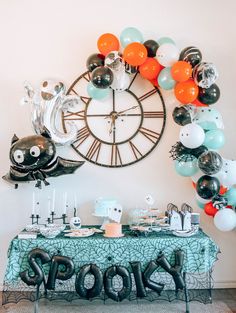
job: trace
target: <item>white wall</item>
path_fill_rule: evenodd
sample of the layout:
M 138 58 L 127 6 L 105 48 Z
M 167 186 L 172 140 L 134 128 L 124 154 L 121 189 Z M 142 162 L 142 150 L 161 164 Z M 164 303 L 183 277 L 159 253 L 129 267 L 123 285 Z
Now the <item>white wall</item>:
M 1 153 L 0 174 L 5 174 L 9 167 L 8 153 L 11 138 L 14 133 L 21 137 L 32 133 L 29 117 L 29 108 L 18 106 L 23 93 L 22 82 L 27 79 L 35 86 L 45 78 L 51 77 L 60 78 L 69 86 L 72 81 L 84 71 L 87 56 L 96 50 L 96 41 L 99 35 L 105 32 L 111 32 L 117 35 L 127 26 L 135 26 L 145 34 L 146 39 L 167 36 L 174 38 L 181 49 L 189 45 L 195 45 L 201 49 L 205 60 L 214 62 L 219 69 L 220 77 L 218 81 L 222 94 L 221 98 L 216 107 L 221 111 L 225 122 L 225 133 L 227 140 L 223 153 L 226 158 L 236 157 L 235 134 L 236 129 L 235 116 L 235 94 L 236 56 L 235 19 L 236 1 L 204 0 L 193 1 L 189 0 L 169 1 L 152 0 L 140 1 L 135 0 L 119 1 L 41 0 L 32 1 L 28 0 L 0 0 L 0 38 L 1 42 L 0 57 L 0 141 Z M 61 177 L 52 182 L 58 191 L 67 190 L 76 191 L 78 195 L 81 215 L 84 223 L 94 223 L 98 222 L 92 215 L 92 201 L 100 195 L 117 197 L 127 210 L 137 205 L 142 205 L 145 193 L 151 193 L 156 197 L 159 207 L 164 210 L 169 201 L 180 205 L 184 200 L 196 207 L 194 200 L 194 193 L 189 179 L 178 177 L 174 170 L 172 162 L 169 158 L 168 152 L 171 146 L 177 140 L 179 128 L 174 125 L 171 116 L 173 104 L 167 103 L 168 115 L 167 126 L 160 144 L 149 157 L 133 166 L 121 169 L 106 169 L 86 163 L 74 176 Z M 6 264 L 6 255 L 9 242 L 22 228 L 27 223 L 31 208 L 31 197 L 34 185 L 27 185 L 15 190 L 0 180 L 0 283 L 2 280 Z M 235 248 L 236 232 L 222 233 L 214 228 L 212 219 L 202 214 L 202 227 L 219 245 L 222 252 L 215 267 L 214 279 L 225 286 L 236 286 L 236 252 Z M 71 150 L 61 150 L 61 155 L 77 159 L 79 157 Z M 45 199 L 51 187 L 43 189 Z

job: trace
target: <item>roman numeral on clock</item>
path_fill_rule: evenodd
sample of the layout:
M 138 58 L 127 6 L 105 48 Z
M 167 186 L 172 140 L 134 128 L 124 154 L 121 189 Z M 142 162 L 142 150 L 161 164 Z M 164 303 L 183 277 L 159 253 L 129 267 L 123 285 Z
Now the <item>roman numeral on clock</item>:
M 86 125 L 85 127 L 81 128 L 78 132 L 76 139 L 73 144 L 74 146 L 75 144 L 75 148 L 78 148 L 90 135 L 89 129 L 88 129 Z
M 84 120 L 85 118 L 85 110 L 80 110 L 82 111 L 74 112 L 68 112 L 68 113 L 64 115 L 64 120 Z
M 143 135 L 153 143 L 155 144 L 158 139 L 159 139 L 160 135 L 160 134 L 156 132 L 146 128 L 142 127 L 139 130 L 139 132 Z
M 119 149 L 117 145 L 113 144 L 112 146 L 111 157 L 111 166 L 116 165 L 122 165 L 122 160 L 121 158 Z
M 142 102 L 143 101 L 153 95 L 157 93 L 156 89 L 155 88 L 145 94 L 138 98 L 138 100 Z
M 143 117 L 146 118 L 163 118 L 164 116 L 164 112 L 162 111 L 147 111 L 143 112 Z
M 99 155 L 101 147 L 101 142 L 99 140 L 95 139 L 94 140 L 87 153 L 86 156 L 88 159 L 92 159 L 95 158 L 95 162 L 97 162 Z
M 138 158 L 143 156 L 143 155 L 140 151 L 132 142 L 133 141 L 129 141 L 129 144 L 136 159 L 138 159 Z

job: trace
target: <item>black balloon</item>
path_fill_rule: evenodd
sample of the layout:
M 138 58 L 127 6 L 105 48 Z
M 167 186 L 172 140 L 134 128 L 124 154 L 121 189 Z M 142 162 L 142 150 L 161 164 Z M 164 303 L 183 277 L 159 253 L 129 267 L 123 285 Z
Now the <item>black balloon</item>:
M 155 272 L 158 267 L 157 263 L 153 261 L 150 261 L 145 270 L 143 273 L 143 279 L 145 286 L 152 290 L 156 291 L 159 295 L 160 294 L 164 287 L 164 284 L 160 284 L 150 279 L 151 275 Z
M 130 263 L 134 277 L 135 282 L 136 286 L 136 293 L 137 297 L 142 298 L 146 296 L 147 295 L 143 281 L 142 277 L 141 264 L 141 263 L 137 261 L 138 262 L 130 262 Z
M 202 58 L 202 55 L 199 49 L 195 47 L 191 46 L 182 50 L 180 54 L 179 60 L 185 61 L 191 64 L 192 67 L 196 66 L 197 64 L 201 62 Z
M 105 56 L 101 54 L 96 53 L 91 55 L 90 55 L 87 60 L 86 65 L 87 69 L 91 72 L 96 68 L 104 65 Z
M 69 279 L 73 276 L 75 268 L 73 261 L 69 258 L 70 257 L 56 255 L 52 257 L 50 269 L 46 286 L 46 288 L 50 290 L 54 290 L 55 288 L 55 283 L 56 279 L 62 280 L 64 281 Z M 65 269 L 61 270 L 59 268 L 60 265 L 63 265 Z
M 188 110 L 183 106 L 179 107 L 175 107 L 175 108 L 172 114 L 174 121 L 179 125 L 183 126 L 187 124 L 191 123 L 191 116 Z
M 115 301 L 121 301 L 128 297 L 130 295 L 132 283 L 131 278 L 130 272 L 125 267 L 121 266 L 111 266 L 105 271 L 104 276 L 104 289 L 107 296 Z M 123 281 L 123 285 L 122 289 L 118 291 L 114 289 L 112 281 L 114 277 L 114 276 L 118 275 L 121 276 Z
M 200 156 L 198 159 L 198 165 L 202 172 L 208 175 L 212 175 L 217 173 L 221 170 L 223 163 L 222 157 L 216 152 L 212 151 L 207 151 L 200 155 Z
M 191 150 L 191 155 L 196 156 L 194 157 L 199 158 L 199 156 L 203 154 L 204 152 L 208 151 L 208 148 L 206 146 L 202 145 L 196 148 L 192 149 Z
M 21 272 L 20 275 L 21 279 L 28 285 L 36 286 L 36 285 L 40 286 L 43 281 L 45 281 L 45 275 L 41 265 L 38 264 L 37 259 L 40 259 L 42 265 L 43 264 L 47 263 L 50 261 L 50 257 L 48 253 L 41 249 L 37 248 L 29 252 L 28 257 L 28 262 L 34 274 L 35 275 L 30 275 L 28 270 Z
M 185 287 L 185 283 L 183 278 L 182 275 L 183 264 L 184 258 L 184 254 L 183 250 L 180 249 L 176 250 L 175 251 L 175 263 L 172 267 L 166 258 L 165 255 L 161 253 L 158 257 L 156 261 L 156 263 L 160 266 L 167 272 L 171 275 L 172 275 L 176 288 L 176 290 L 181 289 L 182 289 Z
M 30 170 L 36 170 L 41 168 L 49 164 L 55 156 L 56 152 L 56 148 L 54 143 L 51 138 L 40 135 L 34 135 L 25 137 L 20 140 L 15 134 L 12 140 L 12 144 L 9 155 L 12 164 L 19 167 L 23 170 L 25 169 Z
M 201 177 L 200 177 L 196 184 L 196 189 L 199 196 L 204 199 L 210 199 L 217 195 L 219 192 L 220 188 L 220 184 L 219 180 L 215 177 L 205 175 Z
M 93 70 L 92 74 L 91 75 L 91 80 L 93 84 L 96 88 L 105 89 L 109 87 L 112 84 L 113 80 L 113 74 L 110 68 L 109 68 L 105 66 L 100 66 Z
M 75 287 L 76 291 L 82 298 L 91 299 L 97 296 L 101 293 L 103 285 L 103 275 L 101 269 L 95 264 L 87 264 L 82 267 L 78 273 L 76 277 L 75 283 Z M 94 284 L 91 289 L 90 287 L 89 289 L 85 287 L 84 282 L 85 284 L 85 278 L 87 274 L 92 274 L 94 277 Z
M 62 175 L 74 173 L 80 166 L 84 164 L 84 161 L 79 161 L 69 160 L 58 157 L 53 161 L 56 153 L 56 147 L 50 136 L 50 133 L 45 129 L 41 135 L 28 136 L 20 139 L 15 135 L 12 139 L 12 145 L 10 151 L 10 159 L 13 164 L 10 168 L 10 171 L 2 178 L 7 181 L 13 183 L 17 186 L 19 182 L 37 181 L 36 186 L 37 187 L 41 188 L 41 181 L 43 181 L 45 185 L 50 185 L 45 178 L 52 177 L 56 177 Z
M 212 84 L 209 88 L 200 88 L 199 86 L 199 90 L 198 99 L 199 101 L 204 104 L 211 105 L 217 102 L 220 97 L 220 91 L 219 87 L 215 84 Z
M 156 52 L 159 47 L 158 43 L 156 41 L 152 40 L 148 40 L 143 43 L 146 48 L 148 53 L 148 57 L 154 57 L 156 56 Z

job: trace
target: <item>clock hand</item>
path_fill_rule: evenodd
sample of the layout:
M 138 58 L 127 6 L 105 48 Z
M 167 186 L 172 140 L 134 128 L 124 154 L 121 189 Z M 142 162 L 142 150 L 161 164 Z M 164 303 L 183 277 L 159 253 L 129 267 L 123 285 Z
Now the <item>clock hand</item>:
M 138 106 L 139 108 L 139 105 L 135 105 L 137 106 L 134 106 L 125 110 L 123 110 L 119 112 L 118 111 L 116 115 L 118 116 L 126 112 L 137 108 Z

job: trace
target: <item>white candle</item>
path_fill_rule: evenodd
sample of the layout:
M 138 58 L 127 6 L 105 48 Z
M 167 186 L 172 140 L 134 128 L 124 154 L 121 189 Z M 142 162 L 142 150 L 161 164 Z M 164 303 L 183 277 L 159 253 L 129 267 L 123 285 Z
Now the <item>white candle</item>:
M 35 192 L 33 192 L 32 206 L 32 215 L 35 215 Z
M 74 195 L 74 207 L 76 210 L 77 206 L 77 197 L 75 193 Z
M 51 211 L 51 200 L 49 196 L 48 198 L 48 216 L 50 219 Z
M 63 210 L 63 214 L 66 214 L 67 212 L 67 192 L 65 192 L 64 195 L 64 203 Z
M 53 194 L 52 201 L 52 212 L 55 212 L 55 196 L 56 192 L 54 188 L 53 190 Z
M 37 192 L 36 195 L 36 215 L 38 215 L 39 217 L 40 213 L 40 207 L 39 196 L 39 192 Z

